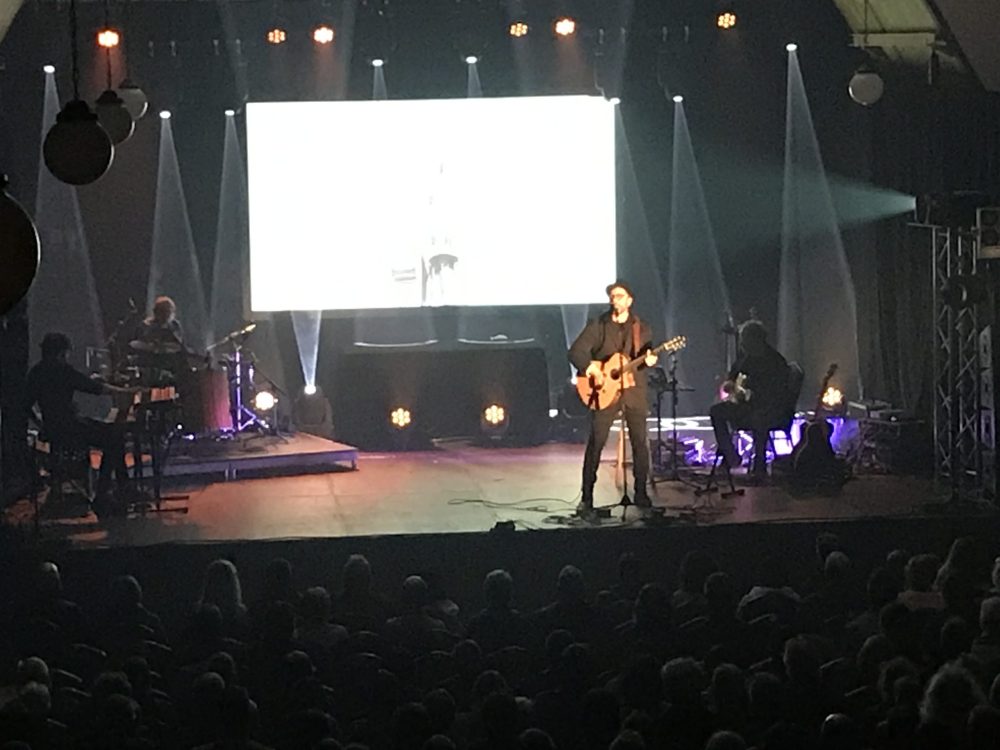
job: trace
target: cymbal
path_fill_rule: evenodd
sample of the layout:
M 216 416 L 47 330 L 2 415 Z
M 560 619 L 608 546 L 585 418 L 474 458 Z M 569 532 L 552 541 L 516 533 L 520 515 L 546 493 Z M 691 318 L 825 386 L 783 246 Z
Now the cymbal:
M 129 342 L 129 348 L 134 351 L 151 354 L 179 354 L 182 350 L 181 344 L 174 342 L 152 342 L 140 340 L 134 340 Z

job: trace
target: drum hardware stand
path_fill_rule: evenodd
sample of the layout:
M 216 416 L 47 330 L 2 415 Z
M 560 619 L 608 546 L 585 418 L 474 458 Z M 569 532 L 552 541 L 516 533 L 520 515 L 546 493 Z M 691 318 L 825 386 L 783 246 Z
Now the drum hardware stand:
M 180 507 L 163 507 L 163 501 L 188 501 L 190 494 L 174 494 L 166 496 L 162 494 L 163 468 L 167 461 L 174 431 L 165 431 L 161 429 L 166 419 L 166 413 L 158 409 L 147 409 L 144 414 L 146 421 L 145 429 L 138 434 L 133 435 L 133 450 L 134 472 L 137 486 L 141 491 L 146 486 L 142 460 L 142 432 L 148 436 L 150 445 L 152 501 L 144 499 L 127 503 L 126 509 L 139 514 L 172 512 L 185 514 L 189 511 L 186 504 Z M 161 449 L 161 441 L 165 442 L 165 447 Z
M 233 354 L 226 356 L 226 366 L 228 370 L 228 376 L 230 400 L 230 411 L 232 422 L 232 435 L 238 435 L 253 426 L 269 432 L 272 426 L 246 404 L 243 399 L 244 378 L 243 373 L 243 343 L 245 339 L 256 327 L 256 323 L 251 323 L 242 329 L 232 332 L 219 341 L 209 346 L 209 351 L 224 344 L 231 343 L 233 347 Z M 248 367 L 254 367 L 252 361 Z

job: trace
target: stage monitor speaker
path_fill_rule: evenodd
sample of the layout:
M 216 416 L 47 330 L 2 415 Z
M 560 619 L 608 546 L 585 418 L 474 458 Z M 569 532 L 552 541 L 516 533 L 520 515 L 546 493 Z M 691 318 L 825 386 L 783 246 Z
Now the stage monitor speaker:
M 994 260 L 1000 259 L 1000 207 L 984 207 L 976 210 L 976 229 L 979 242 L 979 259 Z

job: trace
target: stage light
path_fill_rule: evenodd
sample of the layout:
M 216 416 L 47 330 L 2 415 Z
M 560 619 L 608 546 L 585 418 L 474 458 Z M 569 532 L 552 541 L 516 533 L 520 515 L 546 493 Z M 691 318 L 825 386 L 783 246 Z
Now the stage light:
M 315 28 L 312 35 L 315 43 L 322 45 L 328 45 L 334 42 L 335 32 L 332 26 L 326 25 L 320 25 Z
M 507 417 L 506 411 L 502 405 L 492 404 L 483 411 L 483 419 L 486 423 L 495 427 L 505 422 Z
M 569 17 L 560 17 L 554 24 L 554 32 L 560 36 L 567 37 L 576 33 L 576 21 Z
M 678 104 L 683 103 L 684 99 L 685 98 L 681 95 L 677 94 L 672 97 L 672 101 L 676 104 Z
M 110 28 L 106 28 L 98 32 L 97 39 L 99 46 L 110 49 L 119 45 L 120 40 L 120 36 L 118 32 Z
M 831 386 L 826 389 L 821 400 L 823 405 L 830 409 L 835 409 L 839 407 L 843 404 L 844 397 L 842 391 L 835 387 Z
M 737 18 L 735 14 L 729 11 L 718 14 L 717 23 L 718 28 L 726 30 L 734 28 L 737 22 Z
M 274 408 L 277 403 L 277 399 L 270 391 L 259 391 L 254 397 L 254 408 L 258 411 L 268 411 Z
M 226 109 L 224 113 L 226 117 L 231 117 L 235 116 L 235 110 L 231 109 Z
M 133 119 L 137 120 L 144 116 L 148 107 L 148 101 L 146 95 L 138 85 L 126 78 L 119 86 L 117 90 L 118 95 L 125 103 L 125 105 Z
M 276 26 L 268 31 L 266 37 L 269 44 L 278 45 L 284 43 L 287 39 L 287 32 L 283 29 Z
M 161 120 L 167 120 L 171 118 L 171 112 L 168 110 L 162 110 L 158 113 Z
M 304 394 L 308 396 L 315 395 L 317 391 L 317 388 L 315 384 L 306 384 L 303 389 Z
M 525 36 L 529 33 L 529 28 L 528 24 L 522 21 L 516 21 L 518 22 L 511 23 L 509 27 L 508 32 L 511 37 L 520 38 Z
M 478 61 L 478 57 L 474 55 L 470 55 L 465 58 L 465 62 L 470 65 L 475 65 Z
M 873 69 L 864 65 L 856 70 L 849 83 L 848 90 L 850 96 L 855 102 L 864 106 L 872 106 L 880 100 L 884 93 L 885 85 L 881 76 Z
M 55 72 L 55 66 L 54 66 L 50 64 L 47 64 L 43 66 L 43 72 L 47 74 L 54 74 Z
M 616 105 L 620 104 L 620 98 L 618 97 L 612 97 L 608 100 L 611 105 Z
M 799 46 L 795 43 L 789 43 L 785 45 L 788 52 L 796 52 Z
M 380 68 L 384 66 L 384 60 L 381 58 L 374 58 L 371 62 L 372 67 L 376 68 Z
M 412 424 L 412 417 L 411 412 L 407 409 L 402 407 L 398 407 L 390 413 L 390 423 L 396 428 L 401 430 L 406 428 Z

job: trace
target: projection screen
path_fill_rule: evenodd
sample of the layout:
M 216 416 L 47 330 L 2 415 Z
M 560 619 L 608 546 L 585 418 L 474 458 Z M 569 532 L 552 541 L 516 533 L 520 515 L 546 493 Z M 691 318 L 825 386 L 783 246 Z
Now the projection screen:
M 600 301 L 616 269 L 615 106 L 601 97 L 557 96 L 436 100 L 249 103 L 246 109 L 249 202 L 250 300 L 253 311 L 394 309 L 436 305 L 483 306 L 578 304 Z

